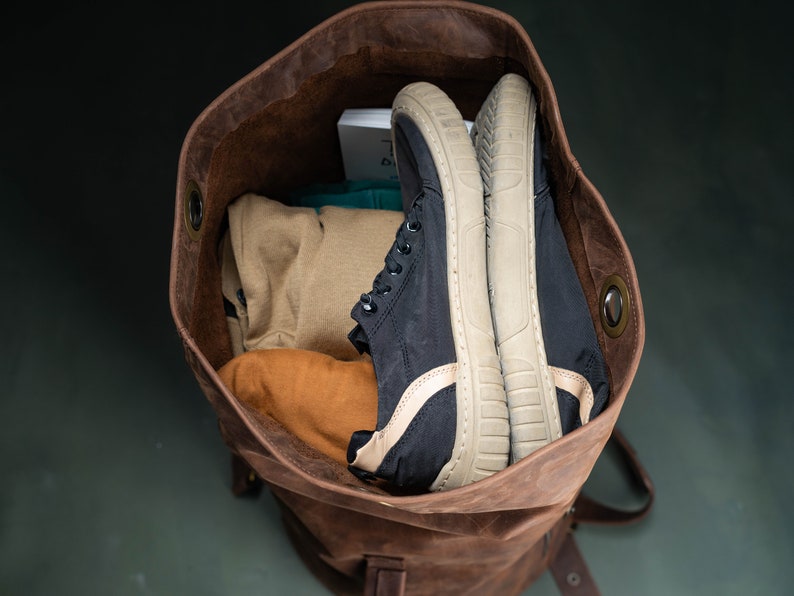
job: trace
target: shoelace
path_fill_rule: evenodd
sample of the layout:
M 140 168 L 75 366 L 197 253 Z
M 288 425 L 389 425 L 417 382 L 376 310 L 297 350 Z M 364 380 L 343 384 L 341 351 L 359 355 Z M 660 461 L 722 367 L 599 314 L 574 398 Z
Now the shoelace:
M 407 256 L 411 251 L 411 245 L 408 239 L 409 235 L 418 232 L 421 228 L 420 217 L 424 195 L 423 190 L 413 202 L 404 222 L 398 229 L 394 243 L 385 258 L 385 268 L 375 276 L 372 286 L 372 291 L 361 295 L 360 300 L 364 313 L 373 314 L 377 311 L 377 306 L 373 299 L 373 295 L 384 295 L 389 293 L 392 288 L 390 280 L 402 273 L 403 267 L 397 259 L 397 255 Z

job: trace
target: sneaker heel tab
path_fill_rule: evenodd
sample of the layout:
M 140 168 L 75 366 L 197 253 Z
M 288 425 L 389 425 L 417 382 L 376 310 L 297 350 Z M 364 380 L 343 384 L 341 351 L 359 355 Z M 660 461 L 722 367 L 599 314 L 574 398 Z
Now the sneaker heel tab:
M 370 348 L 368 340 L 364 331 L 360 324 L 358 324 L 349 332 L 347 337 L 359 354 L 363 354 L 365 353 L 370 354 Z

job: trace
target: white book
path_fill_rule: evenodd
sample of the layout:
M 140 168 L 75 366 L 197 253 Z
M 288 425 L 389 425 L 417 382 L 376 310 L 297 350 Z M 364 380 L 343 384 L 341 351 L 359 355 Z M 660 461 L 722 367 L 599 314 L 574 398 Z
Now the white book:
M 387 108 L 373 108 L 369 109 L 345 109 L 337 124 L 346 180 L 398 180 L 392 147 L 390 126 L 391 110 Z
M 398 176 L 393 151 L 391 137 L 391 108 L 365 108 L 361 109 L 345 109 L 337 124 L 346 180 L 398 180 Z M 467 128 L 471 129 L 472 123 L 466 120 Z

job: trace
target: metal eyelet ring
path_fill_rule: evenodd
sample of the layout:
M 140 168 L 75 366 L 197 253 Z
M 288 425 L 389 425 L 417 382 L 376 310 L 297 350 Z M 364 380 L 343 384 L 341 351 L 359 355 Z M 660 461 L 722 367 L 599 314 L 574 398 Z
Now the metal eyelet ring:
M 402 255 L 406 255 L 410 254 L 411 250 L 411 246 L 410 244 L 406 242 L 403 246 L 399 246 L 399 243 L 396 248 L 396 249 L 398 253 Z
M 631 306 L 628 288 L 622 278 L 617 275 L 610 275 L 603 283 L 599 301 L 600 318 L 602 326 L 609 337 L 616 338 L 623 333 L 628 323 Z
M 418 232 L 421 228 L 421 222 L 417 221 L 413 223 L 409 221 L 407 221 L 405 225 L 408 231 L 413 233 Z
M 373 314 L 377 312 L 377 305 L 372 299 L 372 295 L 365 293 L 360 296 L 360 302 L 362 306 L 362 309 L 365 314 Z
M 189 237 L 193 240 L 197 240 L 200 238 L 204 215 L 204 207 L 202 195 L 197 183 L 192 180 L 187 184 L 184 196 L 184 214 L 185 224 Z

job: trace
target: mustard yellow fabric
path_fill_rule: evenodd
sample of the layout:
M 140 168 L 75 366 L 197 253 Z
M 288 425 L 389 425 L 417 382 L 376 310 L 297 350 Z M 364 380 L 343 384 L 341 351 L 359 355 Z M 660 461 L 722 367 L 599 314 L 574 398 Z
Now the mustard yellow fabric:
M 346 451 L 352 433 L 358 430 L 370 430 L 375 428 L 377 419 L 377 384 L 371 360 L 344 361 L 313 351 L 285 348 L 272 349 L 248 351 L 234 358 L 218 371 L 221 379 L 237 397 L 260 412 L 273 418 L 298 438 L 342 464 L 347 466 Z

